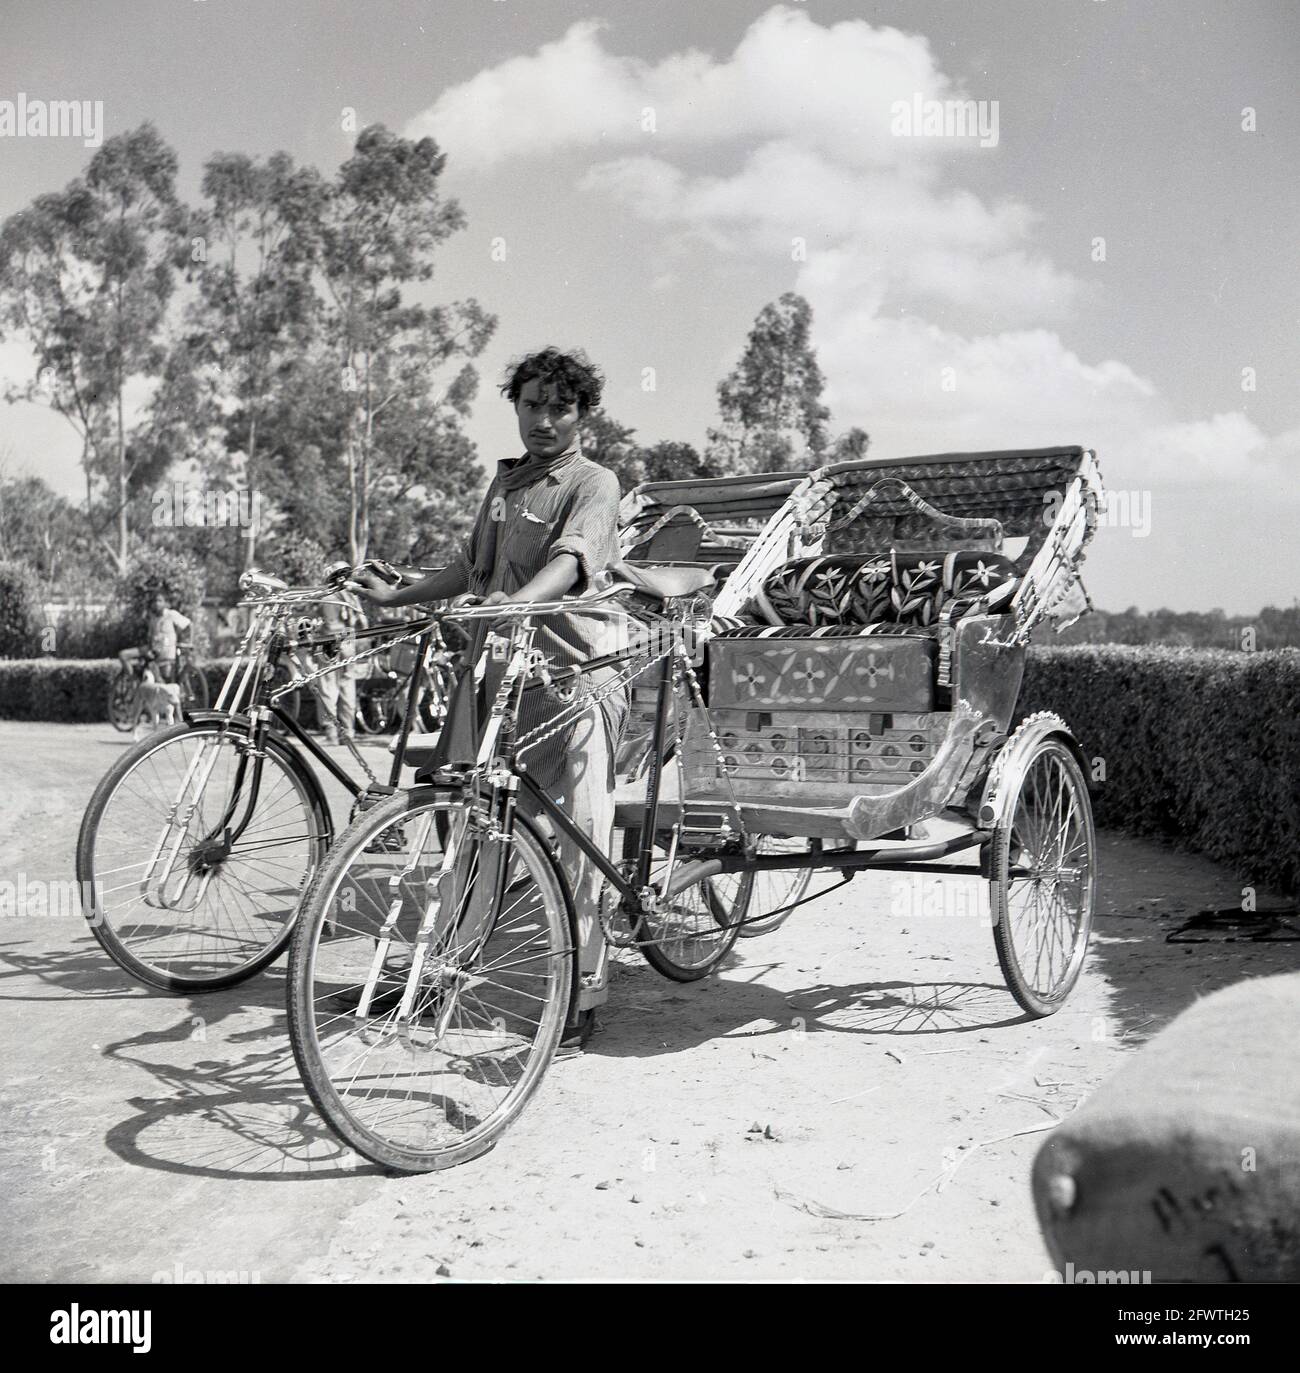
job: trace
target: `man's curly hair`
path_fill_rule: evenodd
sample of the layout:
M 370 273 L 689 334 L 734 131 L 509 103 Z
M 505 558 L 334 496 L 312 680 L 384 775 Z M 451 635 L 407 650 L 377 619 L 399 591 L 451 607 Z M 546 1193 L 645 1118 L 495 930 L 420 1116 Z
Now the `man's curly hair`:
M 500 387 L 501 393 L 513 404 L 517 402 L 524 386 L 531 380 L 538 379 L 545 385 L 554 385 L 559 398 L 567 402 L 576 400 L 580 414 L 585 416 L 599 406 L 606 378 L 581 350 L 564 353 L 551 345 L 544 349 L 515 360 L 510 364 L 506 380 Z

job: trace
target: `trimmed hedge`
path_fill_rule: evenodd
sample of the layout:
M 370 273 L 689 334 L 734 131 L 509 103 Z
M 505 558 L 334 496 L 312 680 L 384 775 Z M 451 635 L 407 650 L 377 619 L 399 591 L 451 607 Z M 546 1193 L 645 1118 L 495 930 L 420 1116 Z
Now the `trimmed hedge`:
M 1088 759 L 1104 763 L 1104 775 L 1089 782 L 1099 825 L 1171 838 L 1235 869 L 1246 883 L 1300 892 L 1300 649 L 1253 653 L 1140 646 L 1031 648 L 1019 705 L 1020 716 L 1040 710 L 1055 710 L 1070 726 Z M 106 695 L 116 661 L 0 660 L 0 719 L 93 722 L 106 720 Z M 214 701 L 231 660 L 214 660 L 203 665 Z
M 0 719 L 78 723 L 107 722 L 107 702 L 109 685 L 119 666 L 117 659 L 84 660 L 44 658 L 21 660 L 0 660 Z M 232 659 L 206 661 L 202 666 L 209 687 L 210 698 L 215 701 Z
M 1300 890 L 1300 649 L 1253 652 L 1113 645 L 1031 649 L 1019 705 L 1020 715 L 1051 709 L 1066 719 L 1087 757 L 1104 763 L 1104 777 L 1089 780 L 1098 824 L 1137 833 L 1164 835 L 1233 868 L 1246 883 L 1294 893 Z
M 79 660 L 46 658 L 21 660 L 0 660 L 0 719 L 74 723 L 108 722 L 107 703 L 109 684 L 119 665 L 116 659 Z M 233 659 L 208 659 L 201 664 L 209 689 L 209 700 L 215 703 Z M 316 722 L 315 699 L 309 687 L 300 692 L 300 722 L 310 729 Z

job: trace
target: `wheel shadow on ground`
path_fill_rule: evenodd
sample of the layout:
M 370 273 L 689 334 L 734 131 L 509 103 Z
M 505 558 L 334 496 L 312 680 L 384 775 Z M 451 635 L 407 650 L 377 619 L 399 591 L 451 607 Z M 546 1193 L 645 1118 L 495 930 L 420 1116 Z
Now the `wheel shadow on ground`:
M 1 951 L 0 988 L 10 979 L 36 980 L 51 991 L 48 996 L 0 993 L 0 1001 L 133 1001 L 157 1003 L 157 1028 L 104 1044 L 98 1051 L 104 1059 L 147 1074 L 158 1083 L 159 1092 L 125 1099 L 133 1114 L 107 1130 L 107 1147 L 129 1165 L 203 1177 L 273 1181 L 301 1181 L 379 1173 L 335 1139 L 315 1112 L 302 1085 L 288 1041 L 284 976 L 279 968 L 232 988 L 198 994 L 170 993 L 134 982 L 90 938 L 66 949 L 32 951 L 11 943 Z
M 132 1166 L 199 1177 L 268 1182 L 301 1182 L 382 1174 L 337 1140 L 315 1111 L 301 1083 L 288 1039 L 283 974 L 270 974 L 224 991 L 195 996 L 159 999 L 178 1002 L 171 1024 L 103 1045 L 104 1058 L 150 1073 L 163 1090 L 157 1095 L 128 1097 L 133 1114 L 109 1129 L 104 1140 L 111 1151 Z M 256 1026 L 219 1031 L 223 1021 L 262 1013 Z M 204 1048 L 219 1036 L 222 1049 L 250 1045 L 248 1053 L 210 1053 Z
M 593 1036 L 588 1051 L 597 1056 L 641 1058 L 676 1053 L 719 1038 L 759 1039 L 793 1033 L 828 1033 L 907 1038 L 968 1033 L 1024 1023 L 1028 1018 L 1000 983 L 871 981 L 839 984 L 821 982 L 786 992 L 760 982 L 709 978 L 697 983 L 665 986 L 646 971 L 645 978 L 629 969 L 616 983 L 610 1002 L 596 1014 L 599 1033 Z
M 145 1000 L 154 995 L 165 997 L 166 993 L 156 992 L 134 980 L 114 963 L 88 934 L 71 948 L 28 952 L 26 946 L 39 947 L 34 940 L 8 942 L 0 948 L 0 963 L 6 965 L 0 972 L 0 1001 L 57 1001 L 83 999 L 110 1000 Z M 51 995 L 17 993 L 9 990 L 10 984 L 35 978 Z

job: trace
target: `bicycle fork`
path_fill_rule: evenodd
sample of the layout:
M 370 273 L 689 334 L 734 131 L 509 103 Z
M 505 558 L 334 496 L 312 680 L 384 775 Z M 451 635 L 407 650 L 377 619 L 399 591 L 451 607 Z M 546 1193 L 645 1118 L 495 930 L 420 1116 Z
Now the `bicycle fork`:
M 219 821 L 192 849 L 182 864 L 180 855 L 218 759 L 221 741 L 215 738 L 201 745 L 186 770 L 176 802 L 172 806 L 141 881 L 141 897 L 146 906 L 183 913 L 193 912 L 205 897 L 219 860 L 227 855 L 248 824 L 257 799 L 263 759 L 252 737 L 248 741 L 253 754 L 253 774 L 248 788 L 246 813 L 236 825 L 231 825 L 241 795 L 248 766 L 248 750 L 239 760 L 229 802 Z M 190 860 L 194 854 L 202 855 L 198 864 Z

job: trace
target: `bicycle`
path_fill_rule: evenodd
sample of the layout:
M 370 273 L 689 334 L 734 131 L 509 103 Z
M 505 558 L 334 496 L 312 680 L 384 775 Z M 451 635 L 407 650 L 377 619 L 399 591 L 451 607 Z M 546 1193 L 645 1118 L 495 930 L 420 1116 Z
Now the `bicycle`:
M 689 598 L 712 580 L 701 568 L 647 570 L 586 597 L 555 602 L 454 608 L 444 619 L 500 621 L 508 631 L 489 633 L 484 652 L 507 662 L 474 761 L 442 767 L 433 782 L 402 790 L 358 815 L 311 880 L 290 954 L 289 1023 L 294 1051 L 308 1092 L 334 1132 L 364 1156 L 400 1172 L 449 1167 L 484 1152 L 521 1111 L 545 1070 L 579 990 L 575 919 L 567 882 L 541 829 L 517 804 L 522 794 L 554 830 L 578 845 L 605 876 L 610 898 L 602 917 L 607 947 L 636 947 L 657 971 L 676 980 L 696 980 L 716 968 L 732 947 L 753 899 L 755 842 L 720 816 L 686 813 L 660 796 L 663 770 L 674 759 L 680 770 L 680 732 L 669 724 L 675 701 L 704 702 L 686 643 L 693 618 Z M 657 662 L 659 695 L 641 815 L 622 817 L 622 854 L 616 861 L 579 830 L 519 759 Z M 632 605 L 647 640 L 557 672 L 533 646 L 534 617 L 557 613 L 629 615 Z M 562 702 L 561 711 L 528 735 L 516 738 L 513 725 L 527 690 L 546 690 Z M 615 666 L 617 676 L 584 698 L 573 694 L 583 672 Z M 430 761 L 422 741 L 407 754 L 412 764 Z M 740 860 L 725 874 L 715 865 L 723 853 Z M 430 1107 L 427 1119 L 413 1122 L 420 1102 Z
M 417 672 L 419 680 L 416 701 L 416 720 L 422 732 L 437 732 L 445 720 L 460 655 L 449 648 L 440 628 L 435 626 L 434 635 L 422 658 L 411 644 L 400 645 L 376 661 L 372 676 L 359 684 L 356 724 L 364 733 L 375 734 L 390 732 L 398 728 L 405 714 L 411 673 Z
M 250 572 L 240 579 L 253 613 L 214 708 L 190 709 L 185 722 L 160 731 L 128 750 L 100 780 L 82 818 L 75 865 L 85 915 L 98 942 L 118 964 L 142 982 L 167 990 L 204 991 L 234 985 L 269 965 L 285 947 L 307 879 L 325 855 L 335 831 L 315 762 L 352 794 L 355 805 L 396 790 L 408 728 L 399 737 L 387 784 L 382 784 L 355 746 L 348 747 L 366 781 L 358 781 L 307 734 L 284 703 L 312 681 L 354 659 L 312 662 L 335 641 L 317 636 L 315 622 L 301 612 L 330 594 L 330 587 L 290 589 L 281 580 Z M 357 632 L 380 642 L 355 658 L 375 655 L 393 642 L 419 640 L 429 632 L 430 621 L 422 619 Z
M 121 663 L 111 678 L 108 691 L 108 716 L 115 729 L 126 734 L 135 729 L 141 714 L 140 691 L 145 670 L 159 660 L 151 648 L 135 649 L 129 660 Z M 180 642 L 177 646 L 175 681 L 181 690 L 182 711 L 207 709 L 209 701 L 209 691 L 205 675 L 194 661 L 195 652 L 192 642 Z

